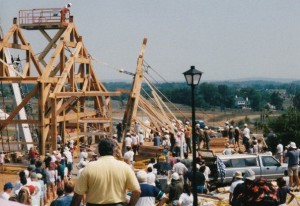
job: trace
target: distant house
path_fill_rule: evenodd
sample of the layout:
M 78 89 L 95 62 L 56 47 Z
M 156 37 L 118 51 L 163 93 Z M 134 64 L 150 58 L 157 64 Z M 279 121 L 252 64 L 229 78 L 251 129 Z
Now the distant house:
M 249 101 L 248 97 L 245 99 L 242 97 L 235 96 L 235 106 L 236 108 L 245 109 L 251 109 L 250 103 L 250 99 Z

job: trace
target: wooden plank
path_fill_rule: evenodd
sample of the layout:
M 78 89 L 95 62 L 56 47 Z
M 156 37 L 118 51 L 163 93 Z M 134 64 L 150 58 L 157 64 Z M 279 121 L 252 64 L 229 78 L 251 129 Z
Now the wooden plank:
M 126 94 L 130 94 L 130 90 L 123 89 L 119 88 L 117 88 L 116 91 Z
M 16 44 L 11 43 L 7 42 L 5 42 L 3 43 L 4 47 L 16 49 L 27 50 L 29 50 L 30 47 L 28 45 Z
M 51 126 L 51 132 L 50 136 L 51 134 L 52 144 L 52 148 L 53 150 L 57 150 L 57 120 L 56 115 L 57 105 L 56 103 L 57 101 L 55 97 L 53 100 L 52 98 L 51 105 L 52 112 L 51 121 L 52 125 Z
M 65 114 L 65 116 L 61 116 L 57 117 L 57 122 L 67 121 L 72 120 L 76 120 L 77 118 L 77 114 L 75 113 L 67 113 L 69 114 Z M 97 115 L 97 112 L 87 112 L 79 114 L 79 118 L 87 117 L 90 116 Z
M 28 83 L 32 84 L 36 84 L 37 82 L 38 77 L 24 77 L 26 78 L 18 77 L 0 77 L 0 81 L 3 83 L 21 83 L 30 84 Z
M 77 56 L 80 49 L 81 49 L 82 45 L 83 44 L 79 42 L 74 52 L 74 56 L 73 54 L 66 63 L 65 67 L 57 84 L 56 85 L 55 89 L 53 91 L 54 94 L 62 91 L 62 88 L 67 79 L 68 75 L 69 74 L 71 69 L 73 68 L 73 64 L 75 56 Z
M 52 54 L 51 58 L 46 67 L 45 70 L 41 76 L 40 75 L 39 81 L 44 81 L 48 79 L 54 66 L 54 61 L 55 63 L 57 56 L 58 58 L 58 55 L 64 47 L 64 45 L 62 41 L 57 45 L 57 46 L 55 50 L 53 56 Z
M 68 47 L 75 48 L 77 43 L 75 42 L 66 42 L 66 46 Z
M 107 118 L 95 118 L 97 117 L 93 118 L 87 117 L 88 118 L 80 119 L 79 122 L 85 123 L 83 122 L 88 123 L 96 122 L 103 123 L 107 123 L 111 121 L 111 119 Z
M 75 62 L 79 63 L 88 64 L 90 63 L 90 59 L 81 57 L 77 57 L 76 59 L 75 57 Z
M 75 97 L 84 97 L 101 96 L 119 96 L 122 94 L 119 92 L 111 92 L 93 91 L 88 91 L 86 92 L 62 92 L 54 93 L 49 97 L 54 98 L 54 97 L 61 98 L 70 98 L 70 96 Z
M 23 69 L 23 75 L 24 77 L 29 75 L 26 74 L 28 74 L 30 67 L 30 63 L 28 62 L 26 62 Z
M 3 42 L 8 42 L 11 37 L 12 37 L 14 33 L 18 28 L 19 27 L 15 24 L 9 29 L 8 33 L 3 37 L 2 43 Z M 5 44 L 1 43 L 0 46 L 0 51 L 3 49 L 4 45 Z
M 28 119 L 26 120 L 0 120 L 0 125 L 3 124 L 8 124 L 6 125 L 13 124 L 25 124 L 23 123 L 32 124 L 39 124 L 39 120 L 34 120 Z
M 137 111 L 139 102 L 140 92 L 141 90 L 144 73 L 142 66 L 143 62 L 143 58 L 147 42 L 147 38 L 144 38 L 140 51 L 137 64 L 136 71 L 134 78 L 132 83 L 131 92 L 128 98 L 124 115 L 122 123 L 123 124 L 125 128 L 123 128 L 124 133 L 130 130 L 132 125 L 132 123 L 136 118 Z M 125 147 L 124 142 L 123 144 L 123 153 L 125 149 Z M 123 134 L 124 139 L 125 138 L 125 134 Z
M 163 151 L 164 148 L 163 147 L 151 146 L 146 146 L 143 145 L 139 146 L 139 155 L 145 156 L 144 155 L 156 156 L 160 155 Z
M 72 102 L 75 102 L 73 101 L 77 98 L 75 97 L 71 97 L 66 101 L 64 102 L 62 106 L 59 107 L 56 113 L 58 114 L 56 115 L 60 115 L 61 112 L 66 111 L 66 108 L 70 107 Z
M 51 49 L 52 48 L 56 48 L 56 43 L 57 41 L 63 33 L 65 29 L 63 28 L 64 29 L 60 29 L 55 35 L 51 40 L 51 38 L 46 32 L 45 30 L 41 29 L 40 30 L 40 31 L 49 42 L 48 44 L 43 51 L 39 56 L 38 58 L 39 60 L 44 59 L 44 57 L 48 54 Z
M 50 95 L 51 84 L 43 84 L 44 86 L 42 93 L 43 93 L 43 97 L 41 98 L 43 106 L 44 104 L 45 106 L 47 99 L 48 101 L 49 93 Z

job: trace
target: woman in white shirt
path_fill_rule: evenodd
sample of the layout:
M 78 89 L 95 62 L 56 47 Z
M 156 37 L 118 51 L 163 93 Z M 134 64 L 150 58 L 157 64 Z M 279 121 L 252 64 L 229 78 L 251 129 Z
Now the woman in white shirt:
M 56 182 L 57 172 L 55 163 L 52 164 L 52 163 L 51 162 L 49 170 L 48 168 L 46 168 L 47 184 L 47 198 L 50 199 L 50 194 L 51 192 L 54 200 L 56 196 Z
M 151 165 L 147 167 L 147 183 L 151 185 L 156 186 L 155 182 L 156 178 L 155 174 L 153 173 L 153 169 Z
M 187 184 L 185 184 L 184 187 L 184 192 L 180 195 L 179 200 L 177 206 L 192 206 L 193 204 L 193 194 L 191 193 L 191 189 L 189 185 Z

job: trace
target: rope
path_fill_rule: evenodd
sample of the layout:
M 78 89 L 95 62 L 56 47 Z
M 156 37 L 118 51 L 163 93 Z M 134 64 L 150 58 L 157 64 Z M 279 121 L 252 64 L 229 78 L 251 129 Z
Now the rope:
M 156 83 L 158 83 L 158 81 L 154 79 L 154 77 L 149 74 L 148 69 L 150 69 L 156 73 L 154 74 L 156 74 L 166 83 L 170 83 L 164 78 L 152 67 L 144 60 L 144 65 L 147 69 L 146 72 L 149 76 L 150 77 L 155 80 Z M 181 111 L 178 107 L 177 107 L 165 96 L 163 94 L 159 89 L 152 84 L 153 86 L 159 93 L 161 95 L 170 103 L 172 104 L 172 106 L 184 116 L 182 117 L 186 118 L 185 115 L 183 115 Z M 200 112 L 202 112 L 203 116 L 206 116 L 204 117 L 209 118 L 207 114 L 200 108 Z M 200 115 L 196 115 L 197 118 L 200 118 Z M 150 82 L 149 79 L 148 81 Z M 220 123 L 219 125 L 221 126 Z
M 168 101 L 176 110 L 180 112 L 181 115 L 185 118 L 187 118 L 185 116 L 177 106 L 176 108 L 176 105 L 171 102 L 160 90 L 147 79 L 147 77 L 144 77 L 153 88 L 158 92 L 159 92 L 159 93 L 166 101 L 167 99 L 167 103 Z
M 152 100 L 150 101 L 152 101 L 154 105 L 158 106 L 156 102 L 157 101 L 154 101 L 152 96 L 143 88 L 141 88 L 144 93 L 145 91 L 146 96 L 150 99 Z
M 159 83 L 151 74 L 150 76 L 149 69 L 150 69 L 157 75 L 166 83 L 169 83 L 166 79 L 159 74 L 156 70 L 147 63 L 145 59 L 143 61 L 143 68 L 146 74 L 154 81 L 158 84 Z M 95 58 L 90 54 L 91 60 L 95 61 L 97 63 L 101 64 L 118 72 L 127 74 L 131 72 L 124 72 L 127 70 L 123 68 L 119 68 L 115 66 L 113 66 L 108 63 L 98 60 Z M 152 83 L 151 84 L 160 95 L 166 100 L 178 111 L 179 111 L 183 118 L 187 118 L 186 117 L 179 108 L 174 105 L 176 104 L 174 104 Z M 208 116 L 204 111 L 200 109 L 200 110 L 206 118 Z M 147 78 L 145 74 L 144 77 L 146 79 L 150 82 Z M 199 114 L 198 116 L 197 114 L 196 116 L 200 118 Z
M 146 67 L 150 69 L 156 74 L 164 81 L 166 82 L 164 83 L 168 83 L 168 81 L 163 77 L 153 68 L 152 68 L 144 59 L 143 64 L 145 64 Z
M 154 81 L 155 81 L 156 84 L 159 84 L 159 82 L 151 75 L 147 72 L 145 73 Z M 144 74 L 144 76 L 145 76 L 145 75 Z
M 123 73 L 125 71 L 127 70 L 123 68 L 119 68 L 115 66 L 110 65 L 110 64 L 103 61 L 97 59 L 89 53 L 89 55 L 91 59 L 92 60 L 99 64 L 103 65 L 118 72 Z

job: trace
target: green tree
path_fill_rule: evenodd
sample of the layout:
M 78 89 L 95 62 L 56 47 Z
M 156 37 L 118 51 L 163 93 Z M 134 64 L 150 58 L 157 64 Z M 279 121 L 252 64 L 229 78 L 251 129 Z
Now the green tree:
M 230 90 L 230 88 L 226 85 L 218 85 L 218 89 L 220 106 L 226 108 L 232 108 L 234 105 L 234 98 L 233 98 L 234 96 L 232 92 L 232 90 Z
M 204 83 L 200 85 L 200 89 L 198 91 L 197 95 L 201 94 L 202 95 L 205 102 L 206 103 L 212 106 L 216 106 L 219 105 L 218 97 L 219 95 L 217 88 L 218 87 L 214 84 L 208 83 Z
M 274 105 L 275 106 L 277 110 L 282 110 L 283 106 L 283 101 L 284 101 L 281 97 L 279 93 L 280 92 L 273 92 L 270 97 L 270 104 Z
M 284 145 L 286 145 L 291 141 L 296 142 L 299 146 L 300 142 L 300 112 L 294 108 L 289 108 L 288 111 L 280 116 L 271 118 L 268 119 L 268 126 L 277 136 L 278 140 L 281 140 Z
M 293 105 L 299 112 L 300 110 L 300 93 L 297 93 L 293 98 Z

